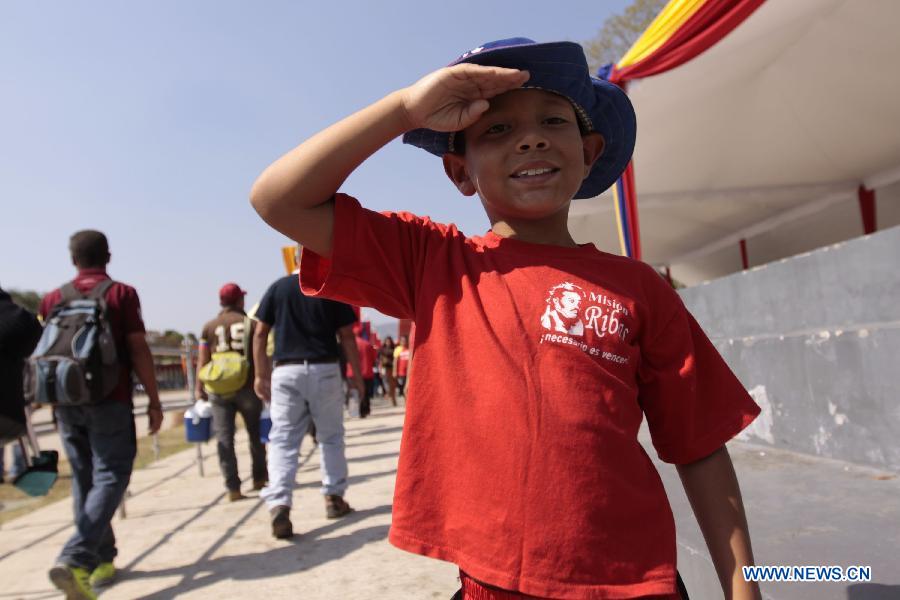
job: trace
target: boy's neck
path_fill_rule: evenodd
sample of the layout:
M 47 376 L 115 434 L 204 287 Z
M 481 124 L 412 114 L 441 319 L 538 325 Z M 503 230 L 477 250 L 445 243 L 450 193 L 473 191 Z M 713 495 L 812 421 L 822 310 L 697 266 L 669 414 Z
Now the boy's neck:
M 557 214 L 547 218 L 537 220 L 505 218 L 492 219 L 491 231 L 501 237 L 532 243 L 565 247 L 578 247 L 568 230 L 567 219 L 567 211 L 562 211 Z

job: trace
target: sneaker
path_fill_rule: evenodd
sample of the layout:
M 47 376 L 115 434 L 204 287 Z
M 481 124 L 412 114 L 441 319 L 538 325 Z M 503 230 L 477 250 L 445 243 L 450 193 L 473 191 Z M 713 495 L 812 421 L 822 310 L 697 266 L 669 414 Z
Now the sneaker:
M 254 480 L 252 490 L 257 491 L 261 490 L 268 484 L 268 480 L 262 479 L 264 480 Z
M 58 564 L 49 570 L 48 574 L 51 581 L 57 588 L 65 593 L 66 600 L 96 600 L 97 596 L 93 591 L 89 582 L 90 574 L 86 569 L 78 567 L 74 567 L 63 564 Z
M 290 539 L 293 535 L 292 524 L 289 517 L 290 507 L 281 505 L 274 508 L 270 511 L 271 516 L 272 534 L 276 539 Z
M 98 565 L 90 575 L 89 580 L 89 584 L 94 587 L 102 587 L 110 584 L 116 579 L 116 570 L 112 562 L 105 562 Z
M 326 513 L 326 517 L 329 519 L 336 519 L 345 516 L 354 510 L 343 498 L 342 496 L 334 495 L 325 495 Z
M 242 494 L 240 490 L 229 490 L 228 494 L 228 498 L 230 502 L 234 502 L 246 499 L 247 497 Z

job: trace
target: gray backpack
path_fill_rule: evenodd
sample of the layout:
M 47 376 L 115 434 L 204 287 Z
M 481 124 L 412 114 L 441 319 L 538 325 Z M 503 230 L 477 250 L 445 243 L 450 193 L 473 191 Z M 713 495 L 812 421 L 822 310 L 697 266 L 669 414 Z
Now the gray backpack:
M 96 285 L 87 295 L 80 293 L 71 282 L 60 288 L 62 298 L 48 317 L 41 337 L 25 368 L 25 398 L 27 402 L 65 406 L 95 404 L 102 402 L 117 386 L 119 375 L 119 363 L 108 317 L 105 294 L 114 281 L 106 280 Z

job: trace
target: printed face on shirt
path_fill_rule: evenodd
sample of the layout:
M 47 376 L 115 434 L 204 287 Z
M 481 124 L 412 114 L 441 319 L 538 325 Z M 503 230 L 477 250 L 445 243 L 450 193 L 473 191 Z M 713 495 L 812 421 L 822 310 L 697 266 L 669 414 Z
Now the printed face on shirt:
M 541 219 L 565 210 L 602 149 L 602 137 L 597 134 L 581 135 L 574 109 L 568 100 L 556 94 L 539 90 L 523 89 L 504 93 L 490 100 L 490 107 L 477 122 L 464 131 L 465 155 L 445 155 L 445 170 L 463 194 L 470 195 L 478 193 L 490 217 L 500 218 Z
M 559 299 L 554 299 L 555 308 L 564 316 L 568 318 L 575 318 L 578 314 L 581 298 L 578 292 L 564 291 Z
M 549 289 L 549 295 L 546 301 L 547 306 L 541 318 L 541 323 L 544 328 L 555 332 L 581 335 L 584 330 L 584 325 L 581 319 L 581 308 L 582 300 L 586 297 L 583 288 L 569 282 L 561 284 Z

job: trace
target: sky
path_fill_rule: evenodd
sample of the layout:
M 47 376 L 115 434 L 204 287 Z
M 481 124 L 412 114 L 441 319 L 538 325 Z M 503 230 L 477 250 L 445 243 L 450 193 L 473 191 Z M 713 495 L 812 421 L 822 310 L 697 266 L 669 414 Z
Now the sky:
M 232 280 L 248 291 L 248 306 L 259 300 L 271 282 L 285 274 L 279 248 L 291 242 L 263 223 L 247 201 L 253 181 L 269 163 L 319 130 L 395 90 L 405 86 L 486 41 L 522 35 L 540 41 L 586 41 L 595 36 L 607 15 L 622 12 L 628 1 L 486 1 L 262 2 L 156 0 L 152 2 L 4 2 L 0 11 L 0 287 L 47 292 L 75 276 L 67 250 L 68 237 L 80 228 L 105 231 L 111 247 L 110 276 L 137 288 L 148 329 L 196 331 L 218 311 L 218 288 Z M 439 159 L 395 140 L 359 168 L 341 188 L 374 210 L 406 210 L 457 226 L 468 235 L 480 235 L 490 227 L 477 199 L 462 197 L 445 177 Z M 385 316 L 364 310 L 364 318 L 383 323 Z

